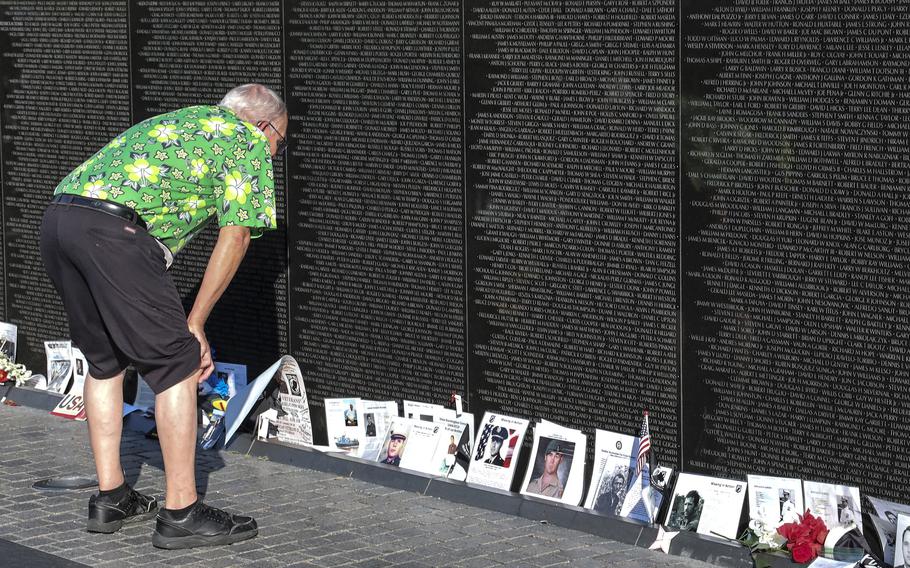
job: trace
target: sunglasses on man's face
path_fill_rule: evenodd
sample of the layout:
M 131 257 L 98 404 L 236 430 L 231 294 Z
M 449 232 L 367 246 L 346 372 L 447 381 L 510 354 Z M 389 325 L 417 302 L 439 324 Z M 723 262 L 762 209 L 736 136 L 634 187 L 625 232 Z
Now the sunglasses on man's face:
M 282 135 L 278 129 L 269 121 L 261 121 L 259 125 L 266 125 L 272 129 L 278 137 L 278 141 L 276 147 L 276 155 L 281 154 L 286 150 L 287 146 L 287 141 L 286 137 Z

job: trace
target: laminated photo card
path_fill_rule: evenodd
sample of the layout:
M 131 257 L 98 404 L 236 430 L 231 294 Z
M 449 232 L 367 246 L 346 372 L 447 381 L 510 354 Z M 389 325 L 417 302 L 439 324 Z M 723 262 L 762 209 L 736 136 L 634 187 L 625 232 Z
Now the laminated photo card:
M 472 453 L 471 463 L 468 471 L 467 482 L 509 491 L 517 465 L 518 457 L 529 421 L 524 419 L 486 412 L 478 432 L 476 443 Z
M 586 437 L 581 431 L 563 427 L 548 421 L 543 421 L 535 426 L 531 458 L 520 493 L 527 495 L 577 506 L 581 501 L 584 488 L 584 477 Z

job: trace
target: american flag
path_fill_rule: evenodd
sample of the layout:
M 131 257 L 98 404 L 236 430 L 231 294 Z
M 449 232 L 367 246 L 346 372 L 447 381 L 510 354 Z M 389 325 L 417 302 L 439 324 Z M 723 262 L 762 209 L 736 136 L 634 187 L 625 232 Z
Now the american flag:
M 639 437 L 639 450 L 637 458 L 636 471 L 636 475 L 639 475 L 648 461 L 648 457 L 651 445 L 648 418 L 648 411 L 645 409 L 641 431 Z

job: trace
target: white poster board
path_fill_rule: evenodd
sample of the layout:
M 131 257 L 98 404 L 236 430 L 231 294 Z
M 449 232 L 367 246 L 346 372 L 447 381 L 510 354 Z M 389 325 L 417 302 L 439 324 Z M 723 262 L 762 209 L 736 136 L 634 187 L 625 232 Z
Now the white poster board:
M 584 488 L 584 475 L 586 444 L 586 437 L 581 431 L 563 427 L 548 421 L 542 421 L 535 426 L 531 457 L 522 486 L 521 493 L 539 498 L 577 506 L 581 501 Z
M 746 494 L 747 482 L 685 473 L 680 473 L 677 479 L 671 503 L 664 522 L 668 530 L 691 531 L 709 535 L 718 535 L 731 539 L 735 539 Z
M 509 491 L 517 467 L 518 457 L 529 421 L 524 419 L 486 412 L 484 416 L 472 454 L 472 460 L 468 471 L 467 482 Z

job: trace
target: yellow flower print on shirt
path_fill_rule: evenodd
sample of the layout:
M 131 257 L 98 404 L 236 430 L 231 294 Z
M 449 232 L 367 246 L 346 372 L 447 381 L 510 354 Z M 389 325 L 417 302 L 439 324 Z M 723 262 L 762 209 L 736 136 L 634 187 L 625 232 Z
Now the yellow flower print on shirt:
M 198 197 L 192 197 L 186 201 L 183 205 L 183 210 L 192 213 L 196 213 L 197 209 L 202 209 L 206 207 L 206 200 L 202 198 L 197 196 Z
M 148 132 L 149 136 L 155 138 L 158 142 L 163 143 L 176 140 L 178 137 L 178 133 L 176 130 L 176 126 L 172 124 L 165 125 L 158 125 L 152 130 Z
M 225 199 L 229 201 L 236 201 L 240 204 L 246 203 L 246 196 L 252 191 L 252 186 L 249 180 L 244 178 L 240 171 L 235 170 L 225 175 L 225 187 L 226 185 Z
M 82 195 L 88 197 L 99 199 L 106 199 L 108 196 L 108 192 L 104 191 L 105 185 L 102 180 L 84 183 Z
M 232 136 L 237 125 L 232 123 L 227 123 L 223 117 L 212 117 L 208 119 L 200 119 L 199 121 L 202 126 L 203 131 L 217 137 L 223 136 Z
M 195 159 L 191 161 L 191 172 L 194 177 L 201 178 L 207 174 L 210 170 L 205 160 L 201 159 Z
M 126 137 L 121 136 L 114 139 L 108 144 L 108 148 L 112 149 L 121 147 L 125 145 L 126 141 Z
M 138 159 L 131 164 L 126 165 L 124 168 L 128 173 L 129 179 L 135 182 L 146 182 L 157 183 L 159 180 L 160 167 L 152 165 L 145 159 Z

